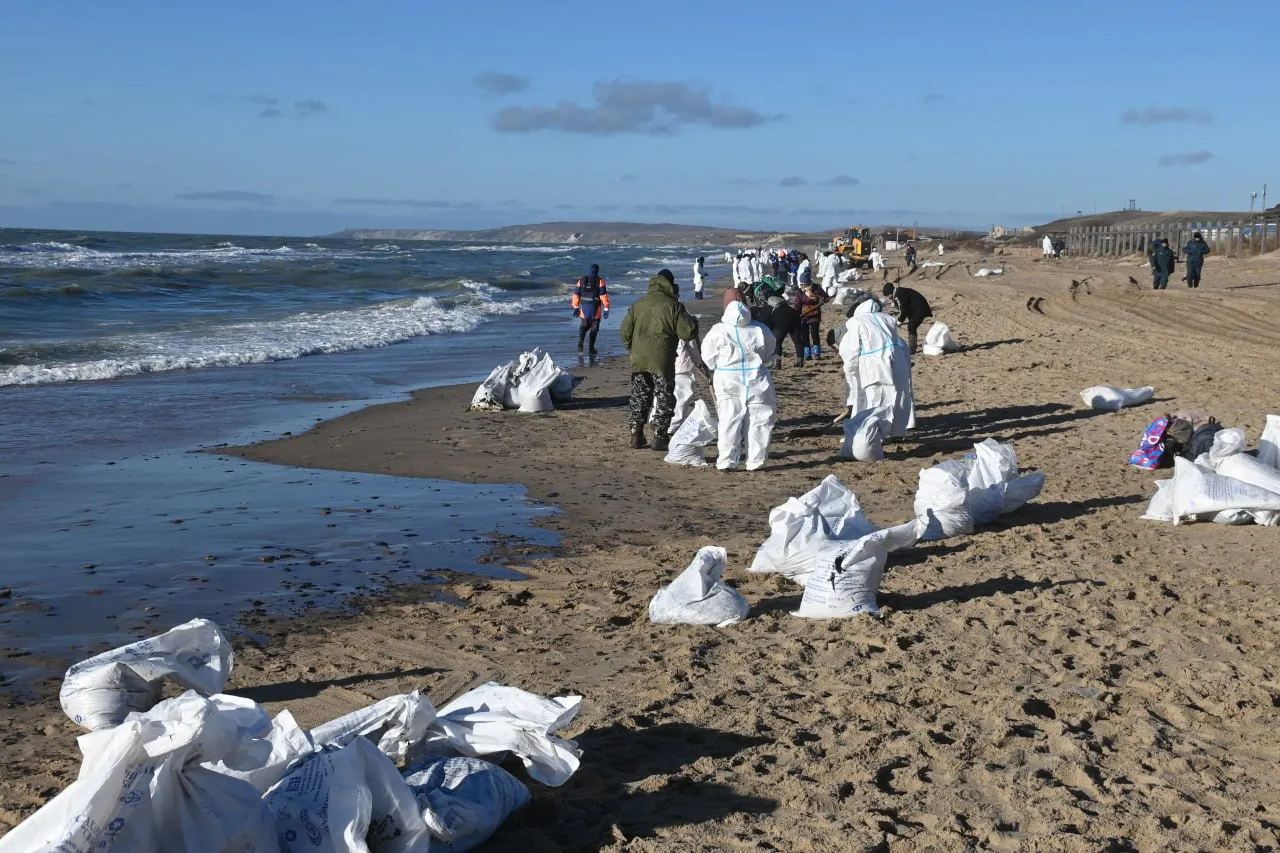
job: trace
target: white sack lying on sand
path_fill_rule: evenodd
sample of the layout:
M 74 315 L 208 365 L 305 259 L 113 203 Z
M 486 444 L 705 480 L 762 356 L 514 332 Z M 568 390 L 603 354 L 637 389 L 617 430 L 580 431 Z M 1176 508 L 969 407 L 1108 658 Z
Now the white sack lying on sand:
M 815 567 L 817 558 L 832 541 L 852 541 L 875 531 L 877 527 L 865 518 L 855 495 L 834 475 L 829 475 L 821 484 L 802 496 L 791 498 L 771 511 L 769 517 L 770 533 L 758 551 L 748 571 L 756 573 L 779 573 L 803 585 Z
M 549 354 L 538 347 L 522 354 L 518 359 L 495 368 L 478 387 L 469 408 L 478 411 L 497 411 L 507 409 L 517 409 L 523 412 L 541 412 L 554 410 L 554 403 L 570 401 L 573 390 L 583 380 L 568 374 L 555 364 Z
M 807 580 L 800 606 L 795 615 L 805 618 L 821 619 L 850 617 L 860 613 L 878 614 L 877 594 L 889 553 L 914 546 L 919 539 L 921 528 L 917 521 L 873 532 L 850 543 L 840 542 L 827 545 Z
M 923 354 L 931 356 L 938 356 L 959 351 L 961 347 L 954 338 L 949 327 L 945 323 L 935 322 L 927 332 L 923 348 Z
M 1097 410 L 1107 410 L 1112 411 L 1149 402 L 1155 396 L 1155 388 L 1151 386 L 1144 386 L 1140 388 L 1122 389 L 1113 386 L 1101 385 L 1091 387 L 1082 391 L 1080 395 L 1085 405 Z

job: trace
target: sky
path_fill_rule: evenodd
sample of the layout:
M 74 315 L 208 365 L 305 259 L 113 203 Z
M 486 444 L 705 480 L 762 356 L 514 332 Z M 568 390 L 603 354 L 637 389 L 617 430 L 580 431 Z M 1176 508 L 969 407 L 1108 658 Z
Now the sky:
M 1084 0 L 1067 3 L 917 1 L 911 4 L 736 0 L 649 0 L 644 3 L 507 0 L 273 0 L 176 3 L 171 0 L 4 0 L 0 56 L 0 227 L 309 235 L 350 227 L 475 228 L 565 220 L 668 222 L 770 230 L 831 230 L 857 223 L 944 226 L 1032 225 L 1068 214 L 1119 209 L 1133 199 L 1141 209 L 1249 210 L 1250 194 L 1271 183 L 1270 204 L 1280 201 L 1274 142 L 1280 137 L 1273 36 L 1280 28 L 1280 1 L 1239 0 L 1227 8 L 1175 0 L 1152 5 Z

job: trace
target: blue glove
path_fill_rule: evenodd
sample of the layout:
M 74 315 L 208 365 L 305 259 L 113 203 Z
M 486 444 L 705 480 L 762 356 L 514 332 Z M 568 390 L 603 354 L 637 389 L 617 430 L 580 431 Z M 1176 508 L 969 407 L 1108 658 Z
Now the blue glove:
M 603 319 L 608 319 L 610 313 L 610 309 L 606 308 L 603 312 Z

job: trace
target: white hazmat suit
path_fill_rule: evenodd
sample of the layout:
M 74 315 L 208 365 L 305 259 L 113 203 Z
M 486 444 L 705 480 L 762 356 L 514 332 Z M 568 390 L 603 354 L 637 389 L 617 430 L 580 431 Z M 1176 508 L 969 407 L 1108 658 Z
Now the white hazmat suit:
M 700 296 L 703 292 L 705 286 L 706 274 L 703 260 L 700 258 L 693 263 L 693 289 L 695 296 Z
M 711 328 L 700 345 L 703 362 L 712 370 L 719 429 L 717 469 L 726 470 L 737 467 L 745 429 L 747 449 L 746 467 L 749 472 L 759 469 L 766 460 L 772 432 L 777 416 L 776 394 L 771 376 L 766 366 L 772 359 L 776 348 L 775 337 L 766 326 L 751 320 L 749 309 L 740 302 L 732 302 L 726 307 L 721 321 Z
M 877 250 L 873 250 L 868 257 L 868 259 L 872 265 L 873 270 L 881 270 L 885 268 L 885 263 L 883 255 Z
M 1042 243 L 1043 253 L 1043 257 L 1051 257 L 1053 254 L 1053 242 L 1050 236 L 1046 235 L 1043 239 Z
M 819 272 L 822 288 L 828 297 L 834 297 L 837 293 L 839 266 L 839 256 L 834 253 L 823 255 L 819 263 Z
M 892 413 L 890 432 L 891 436 L 902 436 L 915 425 L 910 352 L 899 334 L 893 318 L 883 313 L 876 302 L 868 300 L 859 305 L 847 323 L 845 333 L 839 342 L 839 352 L 843 361 L 848 389 L 847 404 L 855 415 L 864 410 L 884 406 L 890 407 Z

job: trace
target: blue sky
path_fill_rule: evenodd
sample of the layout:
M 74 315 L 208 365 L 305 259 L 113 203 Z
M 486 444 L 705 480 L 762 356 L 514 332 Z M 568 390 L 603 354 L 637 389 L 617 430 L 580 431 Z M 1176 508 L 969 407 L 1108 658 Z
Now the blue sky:
M 1249 195 L 1269 180 L 1280 203 L 1280 174 L 1272 167 L 1280 126 L 1273 53 L 1280 1 L 1244 0 L 1226 8 L 1174 0 L 1159 5 L 1081 0 L 1071 4 L 919 2 L 914 4 L 661 0 L 642 3 L 560 2 L 265 0 L 208 4 L 119 0 L 5 0 L 0 45 L 0 226 L 314 234 L 351 226 L 471 228 L 567 219 L 635 220 L 781 229 L 841 228 L 853 222 L 947 225 L 1034 224 L 1069 212 L 1116 209 L 1133 197 L 1143 209 L 1248 209 Z

